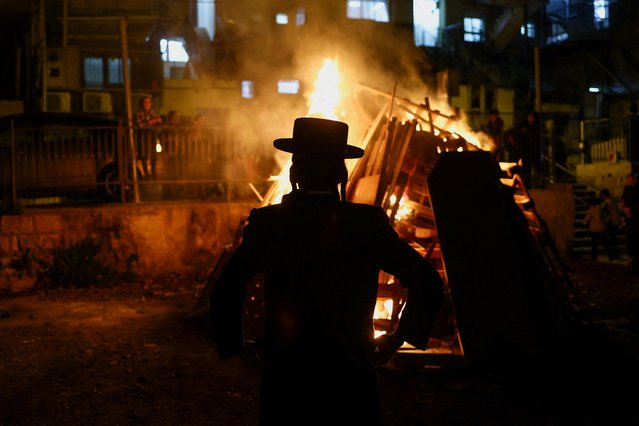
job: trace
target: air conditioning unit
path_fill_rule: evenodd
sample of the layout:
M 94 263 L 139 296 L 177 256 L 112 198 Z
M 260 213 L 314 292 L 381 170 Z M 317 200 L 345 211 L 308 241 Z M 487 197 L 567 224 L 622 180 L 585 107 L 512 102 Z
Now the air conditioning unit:
M 47 95 L 47 111 L 56 112 L 71 112 L 71 96 L 69 92 L 48 92 Z
M 111 99 L 111 94 L 102 92 L 84 92 L 83 95 L 83 111 L 93 113 L 112 113 L 113 109 Z

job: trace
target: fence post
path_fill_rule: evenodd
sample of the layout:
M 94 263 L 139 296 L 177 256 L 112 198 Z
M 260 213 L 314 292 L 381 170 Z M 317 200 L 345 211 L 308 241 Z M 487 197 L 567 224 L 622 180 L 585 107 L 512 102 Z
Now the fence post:
M 16 144 L 15 135 L 14 120 L 11 120 L 10 123 L 11 145 L 11 197 L 10 199 L 11 205 L 15 207 L 17 202 L 17 192 L 16 188 L 17 184 L 16 169 Z
M 549 174 L 550 180 L 554 183 L 556 179 L 555 160 L 555 151 L 554 146 L 556 142 L 554 135 L 554 131 L 552 129 L 547 137 L 548 143 L 548 157 L 545 163 L 549 165 Z
M 639 116 L 634 114 L 627 117 L 627 132 L 626 141 L 628 153 L 628 160 L 632 162 L 639 161 Z
M 125 135 L 123 130 L 122 121 L 123 120 L 119 119 L 118 124 L 116 135 L 117 145 L 117 161 L 116 166 L 118 173 L 120 188 L 120 199 L 122 204 L 126 204 L 126 187 L 127 181 L 126 177 L 127 171 L 125 154 L 126 150 L 124 149 L 125 143 Z
M 580 120 L 580 138 L 579 147 L 581 151 L 581 164 L 585 164 L 585 125 L 583 120 Z
M 131 98 L 130 75 L 128 63 L 128 49 L 127 28 L 127 23 L 124 17 L 121 17 L 119 27 L 120 25 L 120 32 L 122 55 L 122 66 L 126 108 L 127 114 L 127 131 L 129 146 L 132 156 L 132 168 L 133 186 L 134 202 L 139 204 L 140 200 L 137 171 L 136 166 L 137 158 L 133 132 L 132 110 L 131 103 Z

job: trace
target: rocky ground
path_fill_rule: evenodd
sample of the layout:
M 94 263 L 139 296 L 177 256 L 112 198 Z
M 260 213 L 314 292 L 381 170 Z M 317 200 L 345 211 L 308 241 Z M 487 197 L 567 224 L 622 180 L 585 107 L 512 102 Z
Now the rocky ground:
M 184 320 L 201 291 L 204 281 L 174 276 L 160 280 L 118 285 L 112 288 L 37 291 L 0 297 L 0 425 L 68 424 L 117 425 L 256 425 L 258 365 L 238 360 L 218 362 L 206 322 L 199 320 Z M 571 276 L 589 320 L 565 346 L 547 354 L 507 365 L 464 366 L 411 370 L 389 367 L 378 372 L 385 419 L 388 425 L 520 424 L 525 425 L 554 425 L 639 424 L 637 381 L 639 374 L 639 276 L 628 274 L 623 264 L 577 260 L 570 261 Z

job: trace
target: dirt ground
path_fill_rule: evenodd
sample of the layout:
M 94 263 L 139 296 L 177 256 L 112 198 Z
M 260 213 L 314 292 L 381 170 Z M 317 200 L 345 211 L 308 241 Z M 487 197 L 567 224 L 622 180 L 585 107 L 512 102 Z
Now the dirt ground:
M 72 424 L 111 425 L 256 425 L 259 366 L 239 360 L 218 362 L 207 324 L 201 320 L 183 320 L 203 288 L 203 280 L 174 276 L 160 280 L 125 284 L 113 288 L 40 291 L 0 298 L 0 425 Z M 544 355 L 508 364 L 410 370 L 391 367 L 379 370 L 379 381 L 385 419 L 388 425 L 490 425 L 494 424 L 555 425 L 639 424 L 639 396 L 636 385 L 639 372 L 639 276 L 628 274 L 622 264 L 576 260 L 570 262 L 571 276 L 591 323 L 580 328 L 580 332 L 564 346 Z

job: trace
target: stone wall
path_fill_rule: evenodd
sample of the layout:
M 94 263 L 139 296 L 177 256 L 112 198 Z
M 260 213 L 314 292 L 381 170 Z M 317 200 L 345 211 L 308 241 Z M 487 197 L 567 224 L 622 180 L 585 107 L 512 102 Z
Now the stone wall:
M 4 268 L 0 268 L 0 290 L 21 291 L 33 287 L 36 278 L 6 266 L 12 260 L 18 259 L 28 248 L 32 257 L 50 259 L 53 248 L 65 247 L 88 238 L 99 244 L 103 251 L 103 260 L 118 270 L 127 268 L 127 260 L 137 259 L 130 264 L 136 275 L 154 277 L 169 273 L 196 274 L 208 274 L 225 246 L 232 243 L 240 222 L 255 205 L 250 203 L 201 203 L 172 203 L 114 205 L 82 208 L 29 209 L 20 215 L 0 215 L 0 261 Z M 571 184 L 557 184 L 550 188 L 530 190 L 538 211 L 547 224 L 561 253 L 567 256 L 570 251 L 573 234 L 574 205 Z
M 625 178 L 627 174 L 632 172 L 632 162 L 624 161 L 613 163 L 604 162 L 588 164 L 576 164 L 576 172 L 577 178 L 582 181 L 590 184 L 597 188 L 601 189 L 608 188 L 613 197 L 620 197 L 625 183 Z
M 254 205 L 247 203 L 202 203 L 120 205 L 79 208 L 29 209 L 22 214 L 0 216 L 0 260 L 4 266 L 0 280 L 0 289 L 17 291 L 33 285 L 34 280 L 17 280 L 7 275 L 16 272 L 6 267 L 9 262 L 16 259 L 29 248 L 31 256 L 46 259 L 52 257 L 52 250 L 57 247 L 65 247 L 88 238 L 101 246 L 105 262 L 119 270 L 130 264 L 132 271 L 139 275 L 156 276 L 173 272 L 186 274 L 208 272 L 225 246 L 233 242 L 235 234 L 242 218 L 246 217 Z

